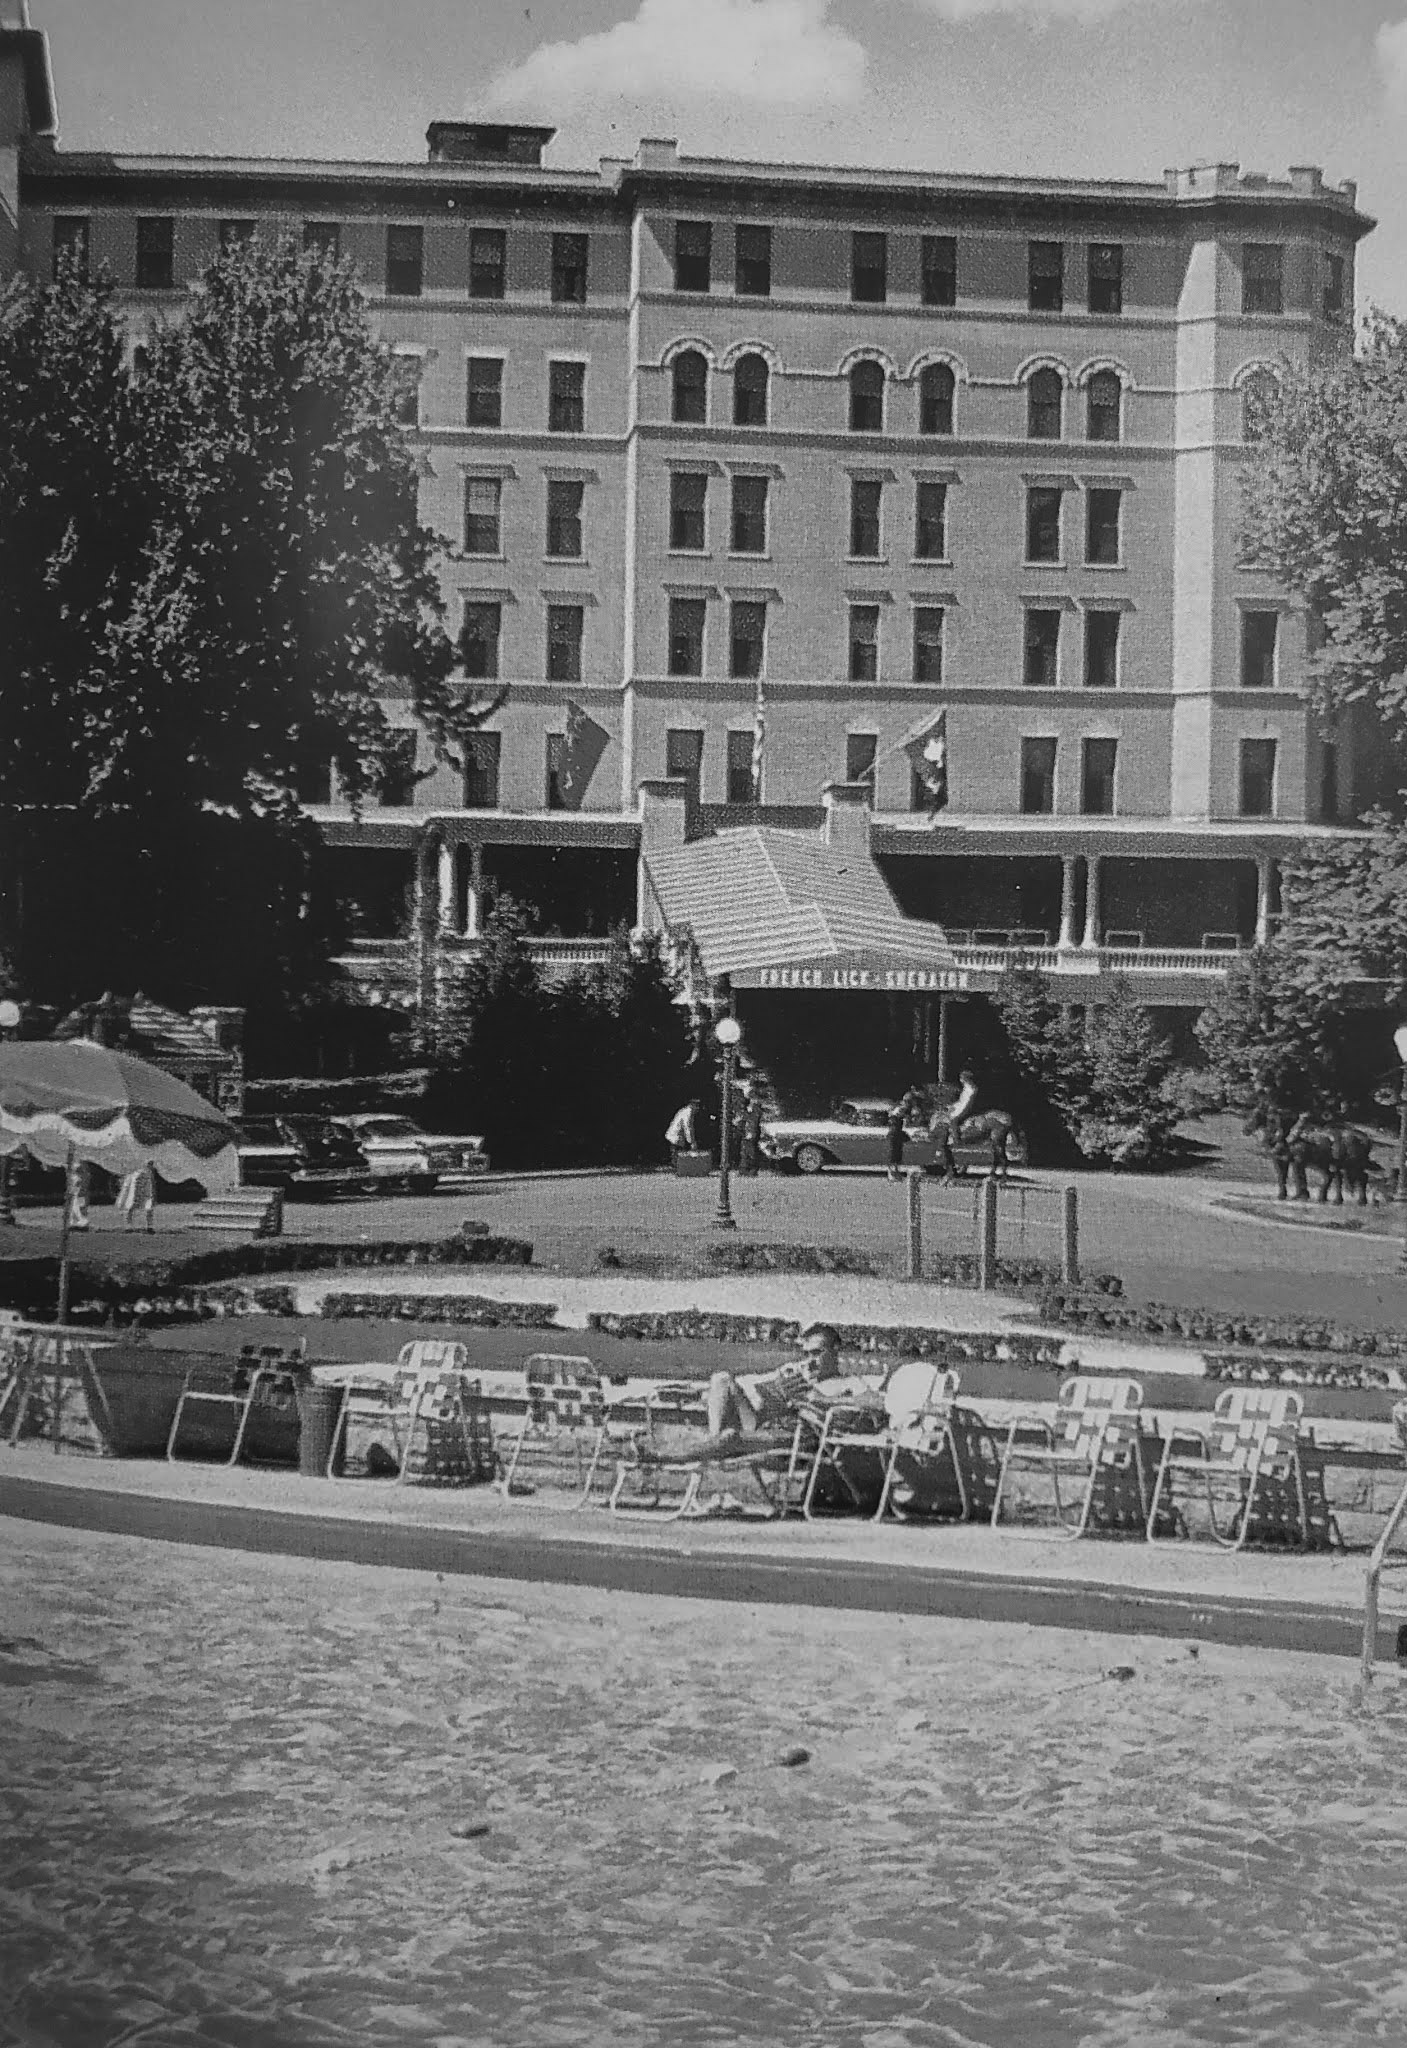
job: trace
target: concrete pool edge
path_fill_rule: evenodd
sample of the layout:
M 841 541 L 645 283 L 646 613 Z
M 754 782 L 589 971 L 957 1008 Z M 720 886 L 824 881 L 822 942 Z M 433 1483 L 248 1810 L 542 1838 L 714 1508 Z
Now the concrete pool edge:
M 706 1548 L 601 1540 L 553 1528 L 472 1528 L 177 1495 L 159 1488 L 120 1488 L 0 1471 L 0 1517 L 81 1531 L 286 1557 L 642 1594 L 1090 1630 L 1115 1636 L 1148 1635 L 1202 1643 L 1358 1657 L 1362 1640 L 1362 1601 L 1329 1602 L 1112 1583 L 1098 1578 L 1056 1578 L 953 1566 L 759 1549 L 752 1543 Z M 1398 1621 L 1385 1616 L 1378 1630 L 1378 1659 L 1396 1659 Z

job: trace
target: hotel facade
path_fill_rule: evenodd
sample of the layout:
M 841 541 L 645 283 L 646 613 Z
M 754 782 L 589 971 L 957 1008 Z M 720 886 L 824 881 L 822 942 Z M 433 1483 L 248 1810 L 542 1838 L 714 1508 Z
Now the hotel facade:
M 254 233 L 333 247 L 356 266 L 370 318 L 403 365 L 404 417 L 422 463 L 422 516 L 445 538 L 444 593 L 471 672 L 509 691 L 461 776 L 431 763 L 406 703 L 388 705 L 405 750 L 378 803 L 353 816 L 329 771 L 306 789 L 357 932 L 346 966 L 380 1001 L 431 1009 L 502 891 L 532 908 L 543 958 L 560 967 L 595 956 L 620 920 L 662 931 L 694 995 L 731 995 L 774 1066 L 799 1034 L 831 1040 L 852 1087 L 904 1064 L 932 1072 L 982 1044 L 986 993 L 1014 956 L 1042 966 L 1061 1002 L 1095 1008 L 1121 973 L 1149 1004 L 1195 1014 L 1235 953 L 1271 929 L 1280 859 L 1354 819 L 1372 782 L 1372 739 L 1348 719 L 1324 733 L 1304 701 L 1308 617 L 1238 546 L 1241 482 L 1260 379 L 1351 349 L 1356 245 L 1373 223 L 1314 167 L 1276 179 L 1198 164 L 1140 183 L 929 174 L 695 159 L 663 139 L 581 172 L 546 165 L 550 128 L 434 121 L 425 162 L 392 164 L 134 156 L 59 148 L 46 48 L 19 0 L 0 0 L 0 265 L 47 277 L 63 251 L 111 274 L 132 340 L 172 317 L 221 243 Z M 932 816 L 920 760 L 943 715 L 949 802 Z

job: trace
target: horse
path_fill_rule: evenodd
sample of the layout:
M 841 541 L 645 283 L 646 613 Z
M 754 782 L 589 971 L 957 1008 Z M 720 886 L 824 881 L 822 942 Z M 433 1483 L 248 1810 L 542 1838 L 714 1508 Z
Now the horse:
M 1363 1131 L 1343 1121 L 1319 1126 L 1263 1100 L 1253 1107 L 1242 1128 L 1246 1136 L 1260 1132 L 1276 1170 L 1278 1200 L 1288 1200 L 1292 1181 L 1295 1200 L 1309 1200 L 1308 1167 L 1312 1167 L 1322 1176 L 1318 1196 L 1320 1204 L 1329 1202 L 1331 1190 L 1335 1205 L 1343 1205 L 1345 1187 L 1360 1206 L 1367 1206 L 1369 1177 L 1373 1167 L 1372 1141 Z
M 934 1121 L 931 1130 L 939 1145 L 939 1154 L 935 1164 L 940 1166 L 945 1180 L 956 1180 L 961 1175 L 954 1152 L 955 1142 L 970 1142 L 986 1139 L 990 1147 L 990 1173 L 1001 1178 L 1008 1177 L 1012 1160 L 1009 1148 L 1014 1141 L 1019 1147 L 1020 1135 L 1013 1117 L 1005 1110 L 993 1109 L 974 1113 L 955 1128 L 943 1112 Z

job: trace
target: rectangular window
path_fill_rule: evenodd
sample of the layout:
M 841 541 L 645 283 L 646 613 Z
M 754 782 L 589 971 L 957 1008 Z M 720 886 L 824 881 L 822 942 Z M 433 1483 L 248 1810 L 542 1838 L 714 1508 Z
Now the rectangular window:
M 946 483 L 934 480 L 919 480 L 916 491 L 914 554 L 917 560 L 943 560 L 946 555 Z
M 1061 517 L 1062 489 L 1054 486 L 1037 486 L 1027 489 L 1026 560 L 1030 562 L 1059 562 L 1061 558 Z
M 1082 761 L 1081 810 L 1088 815 L 1113 815 L 1115 811 L 1117 752 L 1117 741 L 1112 738 L 1089 738 L 1083 742 Z
M 501 553 L 501 509 L 502 483 L 499 478 L 466 478 L 465 495 L 465 552 L 470 555 L 497 556 Z
M 156 290 L 172 289 L 173 284 L 174 240 L 174 220 L 170 217 L 139 217 L 136 224 L 137 244 L 135 281 L 137 289 Z
M 408 729 L 395 731 L 390 737 L 389 749 L 382 761 L 377 780 L 377 801 L 382 808 L 408 808 L 413 802 L 416 780 L 417 733 Z
M 712 223 L 703 221 L 679 220 L 675 228 L 675 258 L 674 289 L 679 292 L 707 294 L 711 289 Z
M 768 480 L 764 477 L 738 476 L 732 479 L 731 528 L 731 548 L 734 553 L 763 555 L 767 549 Z
M 1323 315 L 1326 320 L 1337 320 L 1344 315 L 1346 298 L 1346 271 L 1345 260 L 1341 255 L 1326 255 L 1323 291 Z
M 471 298 L 501 300 L 505 296 L 506 276 L 506 230 L 494 228 L 475 228 L 470 230 L 469 271 L 469 294 Z
M 885 234 L 876 232 L 854 232 L 851 238 L 851 299 L 860 303 L 883 303 L 887 296 L 887 239 Z
M 694 802 L 699 800 L 704 740 L 704 731 L 696 729 L 668 729 L 666 733 L 665 775 L 667 779 L 685 781 L 690 787 Z
M 1248 689 L 1273 689 L 1276 681 L 1279 616 L 1277 611 L 1243 611 L 1241 637 L 1241 687 Z
M 706 600 L 699 598 L 671 597 L 669 607 L 668 673 L 674 676 L 701 676 L 703 672 L 704 640 L 706 613 Z
M 304 223 L 303 237 L 304 249 L 336 262 L 340 256 L 340 224 L 335 222 L 310 220 Z
M 502 395 L 503 361 L 497 358 L 471 358 L 467 362 L 466 422 L 471 427 L 498 428 L 502 425 Z
M 951 307 L 957 304 L 957 239 L 952 236 L 923 236 L 921 253 L 921 297 L 923 305 Z
M 549 557 L 577 559 L 583 555 L 582 514 L 585 485 L 580 481 L 549 479 L 547 487 L 547 515 L 546 552 Z
M 551 299 L 555 303 L 586 304 L 588 284 L 589 239 L 585 233 L 554 233 L 552 239 Z
M 754 735 L 752 729 L 730 729 L 726 735 L 726 801 L 731 804 L 748 804 L 754 802 L 756 795 L 753 780 Z
M 1023 680 L 1027 687 L 1051 690 L 1057 687 L 1059 645 L 1062 615 L 1058 609 L 1039 608 L 1026 610 L 1024 629 Z
M 1088 248 L 1088 311 L 1095 314 L 1118 315 L 1123 311 L 1123 246 L 1118 244 L 1093 243 Z
M 397 422 L 403 427 L 414 429 L 420 425 L 420 393 L 423 370 L 423 363 L 420 355 L 406 352 L 396 352 L 392 357 L 393 400 Z
M 1247 243 L 1242 248 L 1242 313 L 1249 315 L 1277 315 L 1283 313 L 1283 250 L 1281 246 Z
M 550 811 L 559 811 L 568 808 L 563 784 L 566 764 L 566 734 L 557 732 L 548 732 L 545 736 L 545 792 L 546 808 Z
M 256 232 L 256 222 L 252 218 L 222 219 L 219 225 L 219 246 L 223 253 L 246 246 L 254 239 Z
M 420 297 L 423 290 L 423 228 L 417 225 L 389 225 L 387 231 L 387 248 L 386 259 L 387 281 L 386 288 L 389 295 Z
M 1057 241 L 1031 241 L 1028 245 L 1028 310 L 1044 312 L 1062 312 L 1063 306 L 1064 244 Z
M 464 744 L 464 769 L 463 802 L 466 809 L 497 809 L 500 803 L 501 733 L 479 731 L 467 735 Z
M 52 269 L 56 279 L 67 266 L 80 281 L 88 281 L 90 265 L 90 221 L 88 216 L 57 216 L 53 223 Z
M 502 608 L 498 601 L 465 601 L 459 651 L 465 675 L 472 680 L 497 680 L 499 673 Z
M 581 605 L 554 604 L 547 607 L 547 680 L 576 683 L 581 681 L 584 609 Z
M 1052 737 L 1024 737 L 1021 744 L 1020 785 L 1020 809 L 1024 815 L 1050 815 L 1054 810 L 1057 740 Z
M 731 605 L 730 628 L 730 675 L 734 678 L 755 678 L 762 673 L 765 641 L 766 605 L 764 601 L 736 600 Z
M 738 225 L 735 232 L 735 290 L 738 295 L 768 297 L 771 293 L 771 229 L 765 226 Z
M 1338 745 L 1331 741 L 1324 741 L 1321 746 L 1320 769 L 1320 813 L 1322 821 L 1332 823 L 1339 821 Z
M 579 362 L 549 361 L 549 408 L 548 427 L 550 432 L 576 434 L 584 433 L 584 399 L 585 365 Z
M 1268 818 L 1274 816 L 1275 776 L 1277 744 L 1274 738 L 1243 739 L 1240 748 L 1240 816 Z
M 670 507 L 669 544 L 672 551 L 701 552 L 706 548 L 706 526 L 707 474 L 670 472 Z
M 851 479 L 850 551 L 851 557 L 878 558 L 881 548 L 881 510 L 882 486 L 880 482 L 864 479 Z
M 1089 610 L 1085 617 L 1085 687 L 1089 689 L 1114 689 L 1118 682 L 1118 661 L 1121 614 L 1118 610 Z
M 940 607 L 922 606 L 914 610 L 914 646 L 913 675 L 915 682 L 941 683 L 943 674 L 944 609 Z
M 877 734 L 861 732 L 847 734 L 845 775 L 848 782 L 868 784 L 873 793 L 876 778 Z
M 1098 565 L 1114 565 L 1120 561 L 1120 521 L 1121 491 L 1110 488 L 1095 488 L 1087 491 L 1086 563 Z
M 879 629 L 880 612 L 878 605 L 858 604 L 849 608 L 849 680 L 859 682 L 876 682 L 878 673 Z

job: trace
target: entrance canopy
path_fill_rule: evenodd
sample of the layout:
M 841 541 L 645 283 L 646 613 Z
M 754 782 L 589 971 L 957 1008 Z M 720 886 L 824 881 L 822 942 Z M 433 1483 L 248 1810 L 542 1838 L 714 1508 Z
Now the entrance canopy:
M 708 978 L 729 977 L 735 988 L 843 990 L 858 992 L 962 992 L 970 985 L 941 927 L 902 915 L 882 874 L 863 845 L 828 843 L 822 834 L 777 827 L 755 826 L 721 831 L 711 836 L 647 853 L 644 863 L 663 921 L 672 935 L 690 934 Z

